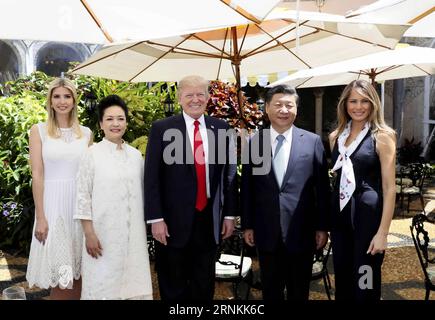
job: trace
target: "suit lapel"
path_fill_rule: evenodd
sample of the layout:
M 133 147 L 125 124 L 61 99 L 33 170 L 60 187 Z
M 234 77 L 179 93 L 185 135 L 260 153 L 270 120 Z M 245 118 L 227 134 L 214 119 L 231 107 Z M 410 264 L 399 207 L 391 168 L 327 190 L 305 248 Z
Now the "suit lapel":
M 273 186 L 278 190 L 279 188 L 276 177 L 273 167 L 273 160 L 272 149 L 270 131 L 270 127 L 264 130 L 263 130 L 261 135 L 259 135 L 259 148 L 261 148 L 261 152 L 260 153 L 264 159 L 264 161 L 269 163 L 270 165 L 270 170 L 268 176 L 267 174 L 267 178 L 272 186 Z M 266 144 L 267 142 L 268 150 L 263 150 L 264 142 L 264 140 Z
M 292 136 L 292 140 L 290 154 L 289 160 L 287 166 L 286 172 L 284 176 L 283 181 L 281 188 L 281 190 L 284 188 L 296 165 L 296 160 L 298 156 L 300 151 L 300 147 L 302 143 L 301 140 L 303 134 L 298 128 L 293 125 Z

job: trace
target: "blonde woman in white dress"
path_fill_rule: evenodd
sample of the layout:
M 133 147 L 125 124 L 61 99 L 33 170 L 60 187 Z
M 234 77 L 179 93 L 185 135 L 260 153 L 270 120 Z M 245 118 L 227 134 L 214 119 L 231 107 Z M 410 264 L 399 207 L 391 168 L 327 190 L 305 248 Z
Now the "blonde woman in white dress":
M 47 122 L 35 124 L 30 131 L 29 147 L 32 176 L 32 188 L 35 207 L 35 221 L 26 277 L 30 287 L 36 286 L 45 289 L 51 288 L 50 298 L 54 300 L 73 299 L 80 299 L 81 284 L 80 280 L 81 270 L 81 258 L 82 234 L 80 225 L 73 220 L 73 212 L 75 208 L 76 192 L 76 178 L 79 161 L 89 145 L 92 141 L 92 135 L 90 129 L 79 125 L 77 114 L 77 94 L 74 84 L 66 78 L 57 78 L 50 84 L 47 96 L 47 109 L 48 115 Z
M 152 299 L 152 288 L 143 209 L 143 168 L 144 162 L 140 152 L 124 142 L 122 138 L 126 130 L 128 110 L 124 101 L 116 95 L 105 97 L 98 106 L 100 128 L 104 131 L 104 140 L 90 147 L 80 163 L 78 178 L 77 210 L 74 218 L 81 220 L 85 236 L 85 243 L 83 248 L 82 273 L 82 299 L 102 300 L 113 299 Z

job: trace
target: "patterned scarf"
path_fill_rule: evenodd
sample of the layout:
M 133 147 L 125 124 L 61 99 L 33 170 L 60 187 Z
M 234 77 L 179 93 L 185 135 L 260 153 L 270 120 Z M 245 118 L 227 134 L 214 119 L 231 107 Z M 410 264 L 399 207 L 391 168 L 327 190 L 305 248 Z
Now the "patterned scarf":
M 350 199 L 356 187 L 353 165 L 350 157 L 359 145 L 366 135 L 370 128 L 370 124 L 366 122 L 363 128 L 354 141 L 346 148 L 345 143 L 350 134 L 351 130 L 351 121 L 349 121 L 346 126 L 344 130 L 338 138 L 338 150 L 340 154 L 332 170 L 335 172 L 339 169 L 342 168 L 340 183 L 340 211 L 342 211 L 345 206 Z

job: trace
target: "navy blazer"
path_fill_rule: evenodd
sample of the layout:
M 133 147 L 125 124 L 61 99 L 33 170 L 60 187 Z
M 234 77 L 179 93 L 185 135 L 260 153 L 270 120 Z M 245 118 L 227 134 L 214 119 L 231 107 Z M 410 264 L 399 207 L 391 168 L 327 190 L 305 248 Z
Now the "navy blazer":
M 187 134 L 185 121 L 182 114 L 160 120 L 153 123 L 148 139 L 145 163 L 144 183 L 145 187 L 145 220 L 149 220 L 163 218 L 167 225 L 169 234 L 168 245 L 179 248 L 186 245 L 190 237 L 194 217 L 197 187 L 195 166 L 194 165 L 192 148 Z M 225 157 L 220 156 L 224 163 L 209 163 L 210 199 L 212 205 L 215 242 L 219 243 L 223 217 L 237 215 L 237 193 L 236 164 L 229 164 L 230 152 L 235 152 L 227 143 L 222 147 L 223 140 L 220 144 L 211 142 L 218 134 L 219 129 L 229 130 L 229 126 L 225 121 L 205 116 L 205 123 L 208 130 L 209 152 L 209 158 L 225 150 Z M 176 129 L 184 142 L 171 149 L 175 138 L 164 142 L 164 133 L 171 129 Z M 180 161 L 169 165 L 162 159 L 166 147 L 166 153 L 169 149 Z M 214 151 L 211 145 L 215 146 Z
M 294 253 L 313 251 L 315 247 L 315 231 L 319 230 L 328 231 L 330 227 L 330 189 L 327 163 L 323 145 L 319 136 L 310 132 L 293 126 L 291 151 L 286 171 L 281 188 L 279 187 L 272 167 L 272 150 L 270 140 L 270 130 L 262 130 L 252 137 L 246 150 L 250 155 L 245 155 L 249 162 L 243 165 L 241 189 L 242 220 L 242 229 L 254 229 L 254 238 L 257 248 L 263 251 L 273 251 L 280 240 L 284 241 L 289 252 Z M 258 153 L 258 151 L 251 152 L 253 148 L 259 148 L 259 154 L 263 156 L 263 163 L 257 163 L 252 155 Z M 285 239 L 283 239 L 280 220 L 283 213 L 286 222 Z M 259 174 L 254 172 L 264 165 L 268 167 L 266 172 Z

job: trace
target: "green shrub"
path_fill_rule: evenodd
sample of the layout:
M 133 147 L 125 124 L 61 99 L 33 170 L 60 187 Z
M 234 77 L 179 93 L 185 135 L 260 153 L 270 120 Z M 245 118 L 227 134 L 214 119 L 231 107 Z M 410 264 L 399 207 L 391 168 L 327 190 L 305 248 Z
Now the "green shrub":
M 141 136 L 130 143 L 130 145 L 139 150 L 142 154 L 142 156 L 145 156 L 145 153 L 148 141 L 148 137 L 146 136 Z
M 0 247 L 16 247 L 26 251 L 29 249 L 33 216 L 33 203 L 31 187 L 31 178 L 28 149 L 28 132 L 33 124 L 44 120 L 46 116 L 46 112 L 40 101 L 35 97 L 22 92 L 21 97 L 15 96 L 0 99 L 0 185 L 1 193 L 0 204 L 2 211 L 0 218 Z
M 124 137 L 127 142 L 131 142 L 140 137 L 148 135 L 153 121 L 160 119 L 165 117 L 162 102 L 166 96 L 166 92 L 162 92 L 162 86 L 166 83 L 160 82 L 150 87 L 145 83 L 129 83 L 91 77 L 72 75 L 71 78 L 76 84 L 79 96 L 79 117 L 82 124 L 90 128 L 94 132 L 95 141 L 99 142 L 102 138 L 102 134 L 99 129 L 97 112 L 95 108 L 88 108 L 86 105 L 86 97 L 91 95 L 98 101 L 104 97 L 111 94 L 117 94 L 126 101 L 129 111 L 128 127 Z M 175 91 L 171 90 L 171 96 L 175 96 Z M 180 108 L 176 107 L 176 112 L 179 112 Z
M 45 107 L 48 84 L 54 79 L 41 72 L 35 72 L 30 75 L 7 83 L 4 87 L 4 92 L 8 93 L 9 97 L 0 97 L 0 208 L 2 212 L 0 216 L 0 248 L 17 250 L 25 253 L 29 252 L 34 216 L 34 207 L 31 186 L 31 174 L 29 162 L 28 141 L 28 132 L 33 124 L 46 120 L 46 114 Z M 164 117 L 162 102 L 166 96 L 166 91 L 162 90 L 163 83 L 158 83 L 151 87 L 144 83 L 135 84 L 75 75 L 69 76 L 77 86 L 79 116 L 81 124 L 89 127 L 94 133 L 95 141 L 100 141 L 102 137 L 95 108 L 88 108 L 85 102 L 91 91 L 97 101 L 110 94 L 117 94 L 127 101 L 129 109 L 129 122 L 127 131 L 124 138 L 144 154 L 148 135 L 152 122 Z M 171 86 L 170 95 L 175 97 L 175 90 Z M 179 107 L 175 110 L 179 112 Z

